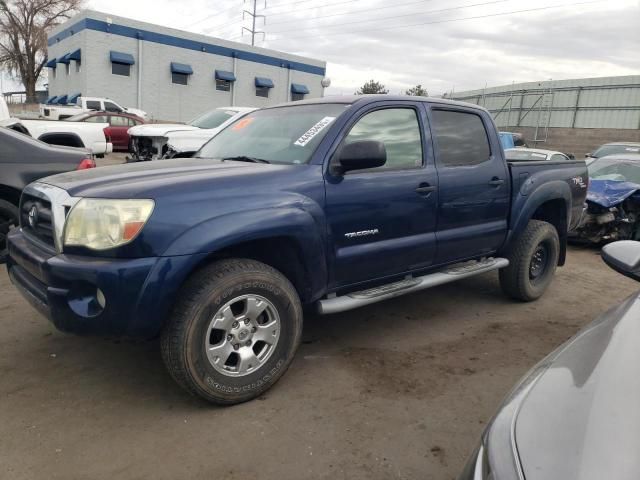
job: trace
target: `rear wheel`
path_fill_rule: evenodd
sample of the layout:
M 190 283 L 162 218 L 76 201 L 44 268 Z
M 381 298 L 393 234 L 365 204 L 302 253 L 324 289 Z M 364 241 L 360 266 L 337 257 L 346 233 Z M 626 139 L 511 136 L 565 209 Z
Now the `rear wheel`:
M 184 287 L 170 319 L 163 331 L 161 341 L 163 358 L 172 377 L 186 390 L 211 402 L 221 404 L 234 404 L 252 399 L 270 388 L 284 373 L 290 364 L 300 343 L 303 319 L 301 305 L 295 289 L 281 273 L 266 265 L 252 260 L 230 259 L 214 263 L 194 275 Z
M 554 226 L 546 222 L 537 220 L 531 220 L 524 231 L 514 244 L 507 258 L 509 259 L 510 265 L 500 271 L 500 283 L 504 292 L 512 298 L 523 301 L 532 301 L 538 299 L 546 290 L 553 279 L 558 261 L 560 249 L 560 244 L 558 234 Z
M 18 225 L 19 223 L 19 211 L 17 207 L 11 203 L 0 199 L 0 264 L 5 263 L 8 255 L 7 238 L 10 229 Z

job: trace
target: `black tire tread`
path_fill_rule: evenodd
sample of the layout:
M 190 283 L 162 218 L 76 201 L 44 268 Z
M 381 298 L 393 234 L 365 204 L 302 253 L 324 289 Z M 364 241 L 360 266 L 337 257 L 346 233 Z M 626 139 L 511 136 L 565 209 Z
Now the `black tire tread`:
M 531 301 L 535 299 L 531 297 L 524 279 L 528 278 L 530 258 L 527 252 L 532 242 L 545 230 L 551 230 L 557 236 L 557 232 L 554 226 L 547 222 L 539 220 L 530 220 L 527 226 L 507 255 L 510 265 L 499 272 L 500 284 L 503 292 L 512 298 L 522 301 Z
M 196 381 L 186 367 L 187 361 L 181 357 L 185 353 L 181 347 L 181 340 L 187 333 L 188 323 L 194 307 L 198 303 L 198 299 L 216 285 L 228 279 L 235 274 L 259 271 L 272 276 L 282 283 L 281 287 L 292 292 L 297 302 L 295 306 L 302 316 L 302 308 L 295 289 L 289 280 L 281 273 L 269 265 L 250 259 L 239 259 L 235 258 L 216 261 L 202 268 L 196 272 L 186 281 L 179 294 L 178 300 L 174 306 L 170 317 L 162 332 L 160 341 L 162 357 L 171 377 L 183 388 L 192 395 L 206 398 L 208 400 L 221 405 L 232 405 L 242 401 L 216 396 L 198 386 Z M 279 372 L 276 379 L 272 382 L 266 385 L 263 391 L 267 389 L 285 373 L 290 363 L 290 360 Z

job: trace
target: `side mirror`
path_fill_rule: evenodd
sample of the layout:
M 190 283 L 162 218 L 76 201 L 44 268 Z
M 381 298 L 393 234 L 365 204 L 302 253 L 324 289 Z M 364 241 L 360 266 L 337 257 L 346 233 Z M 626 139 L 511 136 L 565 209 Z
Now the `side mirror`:
M 616 271 L 624 275 L 637 281 L 640 281 L 640 241 L 624 240 L 626 241 L 619 241 L 606 245 L 602 250 L 602 258 L 606 264 Z
M 587 158 L 591 157 L 591 153 L 587 153 L 586 155 L 585 153 L 585 158 Z
M 387 157 L 384 143 L 377 141 L 365 140 L 367 141 L 358 141 L 344 145 L 339 152 L 337 169 L 342 173 L 352 170 L 368 169 L 383 166 L 386 162 Z

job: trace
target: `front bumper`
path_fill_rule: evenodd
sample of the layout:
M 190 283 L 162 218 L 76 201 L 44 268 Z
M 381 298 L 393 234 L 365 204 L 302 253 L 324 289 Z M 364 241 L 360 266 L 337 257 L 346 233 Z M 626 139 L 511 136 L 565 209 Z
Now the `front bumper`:
M 83 334 L 149 338 L 157 335 L 173 303 L 177 290 L 196 259 L 189 257 L 156 257 L 125 259 L 117 259 L 57 254 L 43 248 L 33 242 L 19 229 L 14 229 L 8 237 L 9 256 L 7 266 L 11 281 L 29 302 L 61 331 Z

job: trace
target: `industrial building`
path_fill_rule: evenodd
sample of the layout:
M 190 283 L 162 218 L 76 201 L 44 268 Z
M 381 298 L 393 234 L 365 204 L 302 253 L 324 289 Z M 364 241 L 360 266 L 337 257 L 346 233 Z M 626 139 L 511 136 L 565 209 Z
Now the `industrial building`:
M 590 151 L 598 144 L 615 141 L 640 141 L 640 75 L 532 82 L 500 86 L 469 91 L 449 93 L 446 97 L 484 106 L 491 112 L 498 127 L 502 130 L 523 133 L 531 146 L 547 147 L 581 155 Z
M 50 98 L 57 97 L 67 101 L 78 95 L 110 98 L 122 105 L 145 110 L 153 119 L 179 121 L 186 121 L 211 108 L 234 105 L 260 107 L 295 100 L 322 96 L 326 62 L 228 41 L 88 10 L 85 10 L 50 32 L 48 39 L 48 56 L 47 67 Z

